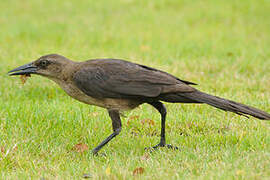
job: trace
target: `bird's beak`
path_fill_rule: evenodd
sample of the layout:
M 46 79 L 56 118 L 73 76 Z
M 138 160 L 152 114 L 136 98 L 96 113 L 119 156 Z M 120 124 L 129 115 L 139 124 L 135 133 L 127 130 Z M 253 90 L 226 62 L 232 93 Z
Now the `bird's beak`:
M 28 63 L 30 64 L 26 64 L 22 66 L 16 68 L 8 72 L 10 76 L 15 75 L 28 75 L 36 73 L 37 69 L 37 67 L 32 63 Z

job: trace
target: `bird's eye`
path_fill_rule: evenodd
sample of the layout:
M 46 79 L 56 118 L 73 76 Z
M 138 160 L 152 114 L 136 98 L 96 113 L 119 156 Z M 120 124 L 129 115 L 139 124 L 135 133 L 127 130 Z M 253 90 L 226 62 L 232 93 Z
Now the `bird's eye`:
M 42 60 L 40 63 L 40 64 L 42 67 L 46 67 L 49 63 L 49 61 L 47 60 Z

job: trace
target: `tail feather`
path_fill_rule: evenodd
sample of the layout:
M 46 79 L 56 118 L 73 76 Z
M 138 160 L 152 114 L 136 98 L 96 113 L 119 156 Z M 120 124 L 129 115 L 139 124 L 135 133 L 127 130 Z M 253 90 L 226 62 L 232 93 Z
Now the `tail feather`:
M 240 115 L 250 115 L 259 119 L 266 120 L 270 120 L 270 114 L 261 110 L 255 108 L 239 103 L 229 100 L 224 99 L 219 97 L 204 93 L 199 91 L 194 91 L 196 92 L 188 93 L 184 93 L 178 94 L 178 96 L 182 96 L 184 97 L 200 103 L 205 103 L 220 109 L 227 111 L 233 112 Z

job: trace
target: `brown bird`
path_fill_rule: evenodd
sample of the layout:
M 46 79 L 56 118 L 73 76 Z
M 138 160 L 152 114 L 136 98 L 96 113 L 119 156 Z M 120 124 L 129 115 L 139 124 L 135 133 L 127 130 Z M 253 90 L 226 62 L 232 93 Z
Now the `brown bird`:
M 121 126 L 120 111 L 129 110 L 133 109 L 144 103 L 148 103 L 158 110 L 161 115 L 161 138 L 159 143 L 152 148 L 164 147 L 173 148 L 173 146 L 166 144 L 165 137 L 165 131 L 166 109 L 162 101 L 173 103 L 205 103 L 225 111 L 229 111 L 244 116 L 250 115 L 263 120 L 270 120 L 270 114 L 258 109 L 215 96 L 204 93 L 190 86 L 197 84 L 191 82 L 182 80 L 167 73 L 150 67 L 118 59 L 95 59 L 82 62 L 74 62 L 60 55 L 54 54 L 50 54 L 42 57 L 32 62 L 9 71 L 9 75 L 24 75 L 37 74 L 49 78 L 55 82 L 70 96 L 82 102 L 87 104 L 99 106 L 107 109 L 110 117 L 112 121 L 113 133 L 109 136 L 91 151 L 95 154 L 106 144 L 117 135 L 121 132 Z

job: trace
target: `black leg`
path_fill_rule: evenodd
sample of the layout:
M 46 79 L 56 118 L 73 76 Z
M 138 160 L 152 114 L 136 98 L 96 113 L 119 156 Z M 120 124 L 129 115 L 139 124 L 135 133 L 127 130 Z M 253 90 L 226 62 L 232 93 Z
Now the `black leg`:
M 153 147 L 155 149 L 159 147 L 165 147 L 169 148 L 178 149 L 177 147 L 173 147 L 172 145 L 166 144 L 165 132 L 165 128 L 166 116 L 167 112 L 166 108 L 163 103 L 159 102 L 160 101 L 157 101 L 153 102 L 148 103 L 158 110 L 161 115 L 161 136 L 160 143 Z
M 109 115 L 112 121 L 113 133 L 100 143 L 97 147 L 92 150 L 93 155 L 94 154 L 97 154 L 98 151 L 111 140 L 121 132 L 121 125 L 122 127 L 121 122 L 120 115 L 118 110 L 108 110 Z

